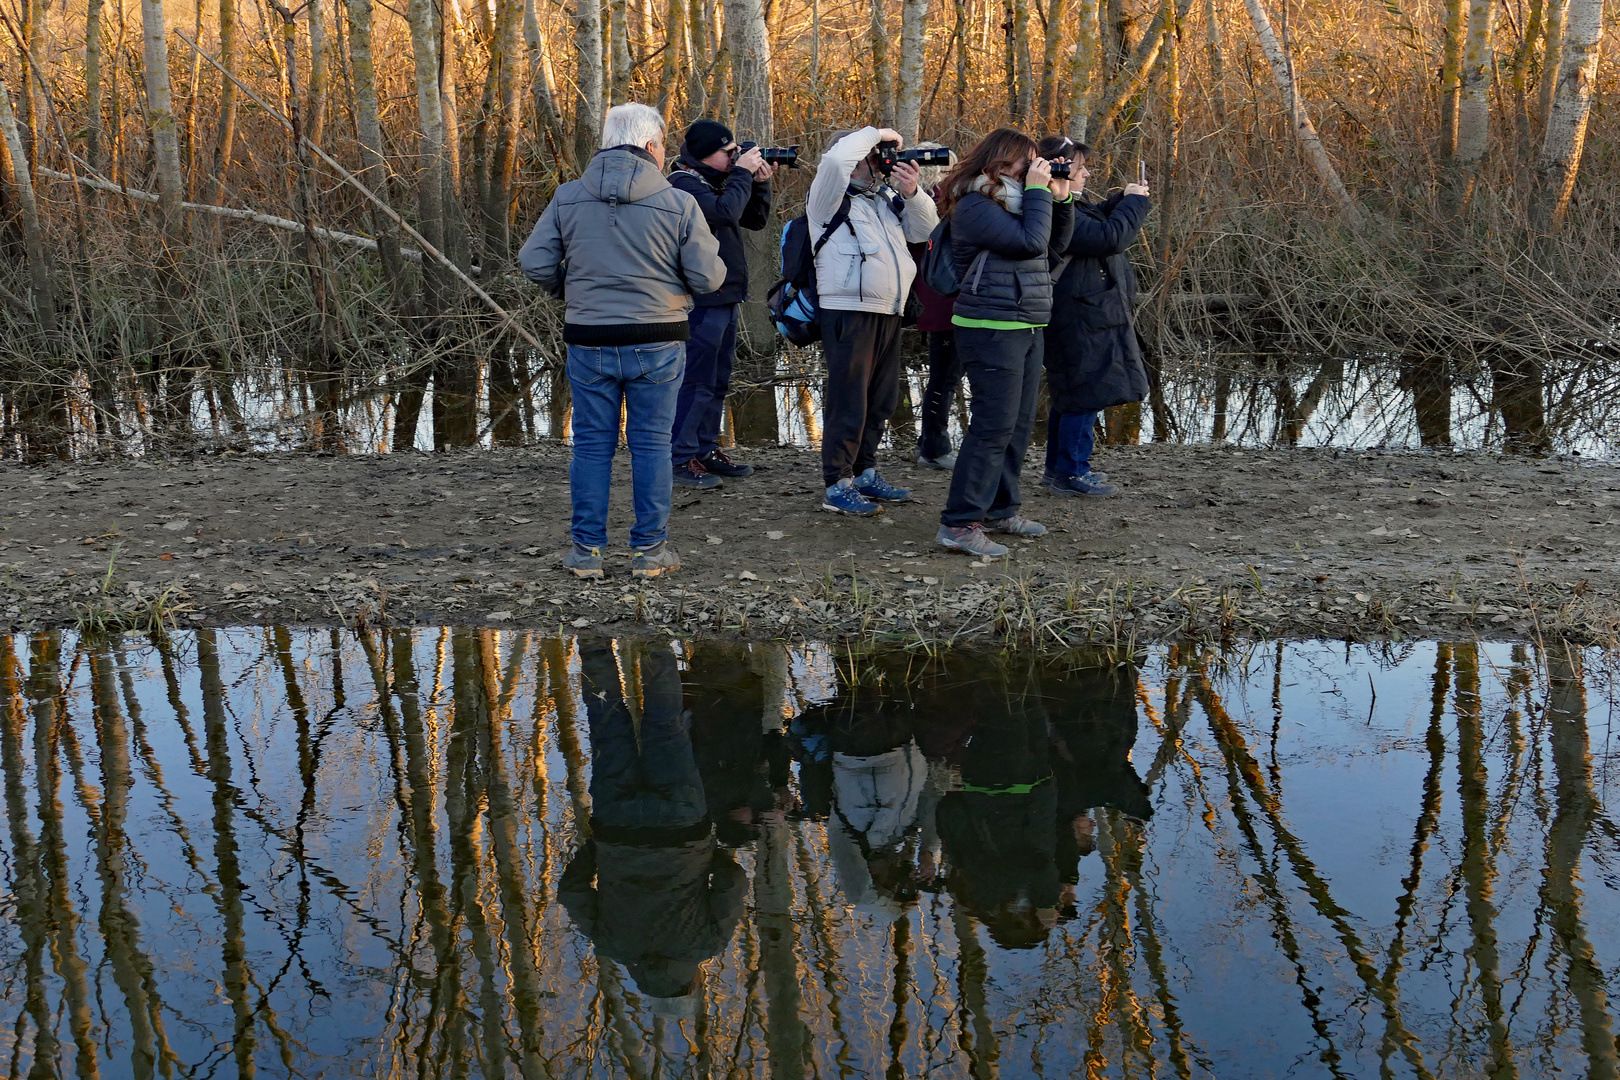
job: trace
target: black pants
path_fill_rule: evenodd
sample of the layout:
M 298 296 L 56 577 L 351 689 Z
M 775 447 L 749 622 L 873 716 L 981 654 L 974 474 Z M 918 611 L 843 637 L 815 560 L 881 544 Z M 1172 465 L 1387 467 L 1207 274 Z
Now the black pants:
M 828 373 L 823 402 L 822 458 L 825 484 L 830 487 L 845 477 L 850 477 L 876 465 L 876 451 L 886 425 L 897 407 L 901 361 L 901 316 L 852 311 L 826 310 L 819 316 L 823 332 L 823 351 Z
M 1019 481 L 1023 459 L 1031 438 L 1044 350 L 1044 335 L 1040 329 L 1005 330 L 959 327 L 955 336 L 972 394 L 969 428 L 959 448 L 942 524 L 961 527 L 977 521 L 997 520 L 1015 515 L 1021 504 Z
M 956 345 L 955 330 L 928 332 L 929 375 L 920 412 L 920 426 L 919 453 L 923 458 L 936 459 L 950 452 L 949 415 L 964 370 Z

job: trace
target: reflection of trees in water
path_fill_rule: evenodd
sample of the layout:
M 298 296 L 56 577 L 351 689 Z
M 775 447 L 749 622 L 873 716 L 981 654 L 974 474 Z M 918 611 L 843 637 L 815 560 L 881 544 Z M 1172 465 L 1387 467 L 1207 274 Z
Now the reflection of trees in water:
M 1226 1067 L 1232 1033 L 1208 1029 L 1199 996 L 1206 927 L 1223 926 L 1236 964 L 1256 963 L 1255 1006 L 1284 1018 L 1266 1029 L 1333 1075 L 1536 1075 L 1550 1062 L 1597 1077 L 1617 1075 L 1599 921 L 1581 881 L 1594 838 L 1609 827 L 1595 781 L 1580 654 L 1438 645 L 1409 741 L 1413 777 L 1388 912 L 1353 910 L 1337 844 L 1382 845 L 1370 821 L 1327 835 L 1302 817 L 1289 726 L 1311 720 L 1285 691 L 1289 649 L 1266 650 L 1264 671 L 1178 646 L 1120 685 L 1141 722 L 1141 774 L 1157 805 L 1152 822 L 1099 805 L 1054 927 L 1027 950 L 1005 950 L 943 874 L 893 908 L 855 910 L 845 901 L 822 821 L 809 818 L 795 780 L 786 817 L 767 816 L 735 858 L 753 878 L 742 923 L 704 967 L 695 1019 L 658 1012 L 621 963 L 599 956 L 555 901 L 563 870 L 590 835 L 592 750 L 576 643 L 490 630 L 195 632 L 172 651 L 66 641 L 58 634 L 0 640 L 0 754 L 6 805 L 5 954 L 16 962 L 0 998 L 19 1019 L 3 1045 L 24 1072 L 82 1075 L 353 1071 L 364 1061 L 386 1076 L 1025 1075 L 1037 1060 L 1049 1073 L 1215 1075 Z M 799 708 L 801 659 L 755 658 L 753 715 L 772 725 Z M 607 654 L 635 723 L 646 724 L 649 643 L 621 643 Z M 924 661 L 884 669 L 963 700 L 1006 675 L 945 678 Z M 1065 674 L 1015 696 L 1065 725 L 1081 710 Z M 1188 920 L 1191 869 L 1217 878 L 1194 901 L 1232 906 Z M 1064 751 L 1091 746 L 1085 727 L 1063 729 Z

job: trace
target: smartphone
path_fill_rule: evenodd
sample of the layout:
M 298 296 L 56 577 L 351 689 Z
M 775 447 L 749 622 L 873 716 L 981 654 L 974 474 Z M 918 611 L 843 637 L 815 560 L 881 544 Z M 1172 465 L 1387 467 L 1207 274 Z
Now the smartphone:
M 1138 183 L 1144 186 L 1147 186 L 1147 179 L 1145 159 L 1139 160 L 1139 174 Z

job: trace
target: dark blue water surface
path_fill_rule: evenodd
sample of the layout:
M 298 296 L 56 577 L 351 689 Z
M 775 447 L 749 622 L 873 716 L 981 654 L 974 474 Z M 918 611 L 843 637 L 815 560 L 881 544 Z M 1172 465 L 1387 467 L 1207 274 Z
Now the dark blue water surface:
M 11 1076 L 541 1077 L 1616 1076 L 1615 968 L 1620 959 L 1620 834 L 1606 806 L 1617 759 L 1608 657 L 1554 648 L 1434 642 L 1374 649 L 1303 642 L 1225 653 L 1178 646 L 1135 655 L 1029 655 L 551 637 L 482 629 L 370 632 L 267 628 L 185 632 L 161 649 L 143 640 L 94 643 L 59 634 L 0 638 L 5 826 L 0 840 L 0 1056 Z

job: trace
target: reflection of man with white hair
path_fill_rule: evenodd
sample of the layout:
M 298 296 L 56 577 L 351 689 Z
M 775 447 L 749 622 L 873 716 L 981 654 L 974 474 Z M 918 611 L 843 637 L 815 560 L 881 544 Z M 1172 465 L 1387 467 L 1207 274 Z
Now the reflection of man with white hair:
M 608 110 L 601 145 L 580 179 L 560 186 L 519 255 L 520 266 L 531 280 L 566 298 L 567 371 L 572 393 L 574 451 L 569 477 L 573 507 L 572 548 L 562 561 L 577 577 L 602 578 L 612 464 L 623 414 L 632 463 L 634 522 L 630 535 L 633 577 L 654 577 L 679 568 L 679 559 L 666 542 L 672 499 L 671 431 L 684 369 L 692 295 L 714 292 L 727 276 L 716 241 L 692 196 L 672 187 L 663 175 L 665 124 L 658 111 L 641 104 L 623 104 Z

